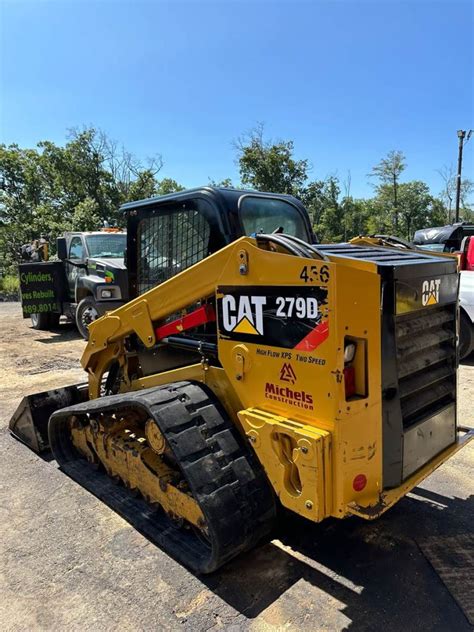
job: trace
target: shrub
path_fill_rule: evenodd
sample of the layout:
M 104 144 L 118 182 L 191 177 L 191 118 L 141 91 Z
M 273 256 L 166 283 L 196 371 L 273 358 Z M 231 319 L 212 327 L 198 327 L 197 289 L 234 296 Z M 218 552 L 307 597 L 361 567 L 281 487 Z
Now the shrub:
M 8 275 L 0 278 L 0 291 L 10 294 L 16 294 L 19 290 L 19 278 L 15 275 Z

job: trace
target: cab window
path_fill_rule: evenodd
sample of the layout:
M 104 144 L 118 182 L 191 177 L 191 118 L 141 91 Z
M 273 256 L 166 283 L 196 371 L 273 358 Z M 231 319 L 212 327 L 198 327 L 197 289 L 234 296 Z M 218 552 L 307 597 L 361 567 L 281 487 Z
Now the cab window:
M 295 236 L 306 241 L 310 240 L 307 227 L 303 217 L 299 210 L 294 206 L 284 200 L 260 197 L 246 196 L 241 199 L 240 206 L 240 215 L 244 230 L 246 235 L 251 235 L 255 233 L 263 233 L 268 234 L 276 231 Z
M 81 237 L 73 237 L 70 244 L 69 253 L 69 259 L 84 260 L 85 256 L 83 243 Z

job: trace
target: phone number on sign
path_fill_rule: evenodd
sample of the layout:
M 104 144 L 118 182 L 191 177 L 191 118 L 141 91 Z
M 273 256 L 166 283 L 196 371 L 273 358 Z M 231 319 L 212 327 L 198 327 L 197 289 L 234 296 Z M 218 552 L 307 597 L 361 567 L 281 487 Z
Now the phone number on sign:
M 50 312 L 54 312 L 58 311 L 56 304 L 38 304 L 34 305 L 24 305 L 22 309 L 24 313 L 28 314 L 43 313 Z

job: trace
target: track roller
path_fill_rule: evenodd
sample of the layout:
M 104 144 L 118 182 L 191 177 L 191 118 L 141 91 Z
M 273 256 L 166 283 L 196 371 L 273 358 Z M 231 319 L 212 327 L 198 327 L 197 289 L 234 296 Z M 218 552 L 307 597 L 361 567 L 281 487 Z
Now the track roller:
M 49 439 L 52 451 L 60 467 L 83 485 L 87 479 L 83 471 L 99 465 L 100 472 L 94 474 L 109 479 L 119 479 L 132 491 L 138 491 L 152 507 L 160 506 L 161 510 L 155 513 L 153 529 L 146 529 L 146 535 L 179 561 L 197 573 L 210 573 L 240 553 L 250 549 L 272 532 L 276 509 L 273 492 L 259 462 L 210 390 L 198 382 L 180 382 L 136 392 L 108 396 L 59 410 L 52 415 L 49 422 Z

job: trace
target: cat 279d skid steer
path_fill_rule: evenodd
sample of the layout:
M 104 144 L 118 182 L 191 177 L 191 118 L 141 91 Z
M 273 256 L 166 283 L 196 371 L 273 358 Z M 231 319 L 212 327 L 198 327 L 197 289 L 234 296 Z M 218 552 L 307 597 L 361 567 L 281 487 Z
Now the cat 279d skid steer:
M 458 280 L 456 259 L 368 245 L 315 245 L 308 215 L 298 200 L 288 196 L 207 187 L 124 205 L 127 216 L 127 263 L 131 301 L 92 323 L 82 361 L 89 383 L 25 397 L 10 423 L 11 432 L 37 451 L 50 449 L 61 468 L 83 484 L 101 479 L 101 497 L 106 499 L 111 477 L 141 495 L 153 512 L 146 533 L 175 558 L 197 572 L 211 572 L 236 555 L 270 535 L 280 505 L 314 522 L 354 515 L 370 520 L 382 514 L 470 439 L 473 433 L 456 423 L 456 400 Z

